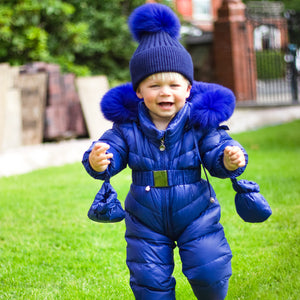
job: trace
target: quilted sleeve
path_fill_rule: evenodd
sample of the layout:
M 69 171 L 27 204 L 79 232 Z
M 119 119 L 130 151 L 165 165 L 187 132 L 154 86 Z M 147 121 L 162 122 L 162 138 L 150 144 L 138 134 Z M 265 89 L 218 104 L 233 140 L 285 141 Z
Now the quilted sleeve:
M 204 166 L 209 172 L 212 176 L 220 178 L 234 178 L 240 176 L 244 171 L 248 162 L 248 156 L 244 148 L 236 141 L 232 139 L 221 126 L 220 128 L 209 131 L 200 142 L 199 147 L 200 152 Z M 224 149 L 228 146 L 237 146 L 241 148 L 244 153 L 246 161 L 246 165 L 234 171 L 228 171 L 225 167 L 223 163 Z
M 104 180 L 108 177 L 114 176 L 126 167 L 127 163 L 127 157 L 128 149 L 127 144 L 122 135 L 122 131 L 120 130 L 119 125 L 114 124 L 113 128 L 105 132 L 99 140 L 93 142 L 89 149 L 85 152 L 83 156 L 82 163 L 86 170 L 93 178 L 98 179 Z M 89 155 L 95 143 L 100 142 L 106 143 L 110 145 L 110 147 L 107 152 L 109 153 L 113 153 L 113 157 L 106 171 L 102 172 L 97 172 L 93 170 L 89 162 Z

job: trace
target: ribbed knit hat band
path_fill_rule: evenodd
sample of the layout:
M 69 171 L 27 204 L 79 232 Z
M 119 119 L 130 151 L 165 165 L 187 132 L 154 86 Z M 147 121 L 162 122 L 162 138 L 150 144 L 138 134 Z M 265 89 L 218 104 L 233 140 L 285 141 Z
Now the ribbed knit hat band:
M 190 55 L 180 43 L 177 38 L 180 28 L 180 24 L 177 17 L 169 7 L 159 4 L 145 4 L 136 9 L 132 14 L 129 21 L 130 28 L 133 35 L 139 42 L 139 45 L 132 57 L 130 63 L 130 70 L 133 88 L 136 90 L 140 82 L 149 76 L 156 73 L 163 72 L 176 72 L 181 74 L 187 78 L 192 84 L 193 80 L 193 63 Z
M 145 34 L 141 40 L 140 44 L 136 51 L 140 51 L 144 49 L 152 48 L 157 47 L 166 47 L 170 46 L 173 47 L 177 47 L 179 43 L 177 39 L 175 39 L 171 38 L 169 34 L 163 31 L 162 32 L 156 33 L 149 33 Z

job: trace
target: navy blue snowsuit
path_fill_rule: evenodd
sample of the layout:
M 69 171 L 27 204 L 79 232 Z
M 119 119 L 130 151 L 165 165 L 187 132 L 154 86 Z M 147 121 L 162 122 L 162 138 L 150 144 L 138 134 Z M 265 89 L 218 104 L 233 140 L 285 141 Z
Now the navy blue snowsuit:
M 130 284 L 136 299 L 144 300 L 175 299 L 175 279 L 171 276 L 174 268 L 173 251 L 177 244 L 182 262 L 182 271 L 188 279 L 197 298 L 204 300 L 220 300 L 226 297 L 229 277 L 231 276 L 231 251 L 224 234 L 223 228 L 220 222 L 220 207 L 213 189 L 206 180 L 201 178 L 200 160 L 195 143 L 197 141 L 203 164 L 212 176 L 223 178 L 239 176 L 246 167 L 230 172 L 223 166 L 223 152 L 226 146 L 242 146 L 230 138 L 223 127 L 199 126 L 190 120 L 195 113 L 192 101 L 187 102 L 172 120 L 166 130 L 158 130 L 152 122 L 146 107 L 142 101 L 138 103 L 137 119 L 133 121 L 114 123 L 113 128 L 104 133 L 99 141 L 110 144 L 109 152 L 114 153 L 107 172 L 97 173 L 89 166 L 88 157 L 94 143 L 84 155 L 83 163 L 88 173 L 95 178 L 102 179 L 108 174 L 112 177 L 128 165 L 132 170 L 132 183 L 125 202 L 126 217 L 127 265 L 130 271 Z

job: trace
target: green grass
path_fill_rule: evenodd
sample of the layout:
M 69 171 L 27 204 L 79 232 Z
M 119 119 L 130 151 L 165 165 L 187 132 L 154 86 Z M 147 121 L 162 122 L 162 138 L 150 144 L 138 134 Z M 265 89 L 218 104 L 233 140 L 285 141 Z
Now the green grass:
M 90 221 L 85 215 L 101 183 L 88 176 L 80 163 L 60 167 L 44 169 L 23 175 L 0 178 L 0 299 L 102 299 L 107 300 L 134 299 L 129 286 L 129 273 L 125 265 L 126 245 L 124 238 L 125 228 L 124 222 L 113 224 L 101 224 Z M 232 135 L 247 149 L 250 159 L 246 172 L 240 177 L 258 182 L 264 195 L 272 207 L 273 214 L 267 222 L 259 224 L 249 224 L 242 221 L 235 212 L 234 203 L 234 194 L 229 180 L 211 179 L 222 207 L 222 222 L 234 255 L 232 263 L 233 269 L 227 300 L 248 299 L 299 300 L 300 284 L 299 272 L 300 268 L 299 252 L 300 248 L 299 222 L 300 212 L 300 120 L 292 123 L 240 134 Z M 176 293 L 178 300 L 186 300 L 195 299 L 189 286 L 181 271 L 180 261 L 176 249 L 175 256 L 176 265 L 174 274 L 177 281 Z M 130 179 L 130 170 L 126 170 L 111 181 L 119 193 L 119 199 L 123 201 L 129 187 Z

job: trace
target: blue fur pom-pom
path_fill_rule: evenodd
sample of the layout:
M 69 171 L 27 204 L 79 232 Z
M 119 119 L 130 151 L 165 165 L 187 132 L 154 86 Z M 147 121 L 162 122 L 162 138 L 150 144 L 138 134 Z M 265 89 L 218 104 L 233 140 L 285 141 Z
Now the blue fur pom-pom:
M 142 38 L 144 34 L 162 32 L 162 31 L 166 32 L 173 38 L 179 38 L 180 34 L 180 22 L 178 18 L 171 8 L 167 6 L 161 4 L 153 3 L 149 3 L 141 6 L 135 9 L 131 15 L 129 19 L 129 27 L 133 37 L 139 42 Z
M 193 102 L 193 99 L 196 99 L 195 95 L 199 95 L 205 93 L 205 92 L 214 90 L 219 88 L 224 88 L 224 87 L 218 84 L 212 83 L 203 82 L 197 81 L 193 81 L 192 88 L 190 93 L 190 97 L 187 99 L 189 102 Z
M 233 93 L 230 89 L 224 87 L 217 84 L 204 83 L 199 82 L 194 84 L 191 93 L 190 102 L 192 103 L 191 120 L 193 125 L 202 127 L 203 128 L 216 128 L 223 122 L 229 119 L 232 115 L 234 111 L 235 105 L 235 97 Z
M 138 109 L 138 103 L 142 100 L 138 98 L 133 88 L 131 83 L 127 83 L 122 85 L 121 85 L 111 89 L 104 95 L 100 103 L 101 110 L 103 114 L 106 119 L 118 123 L 124 123 L 129 121 L 133 121 L 137 119 Z

